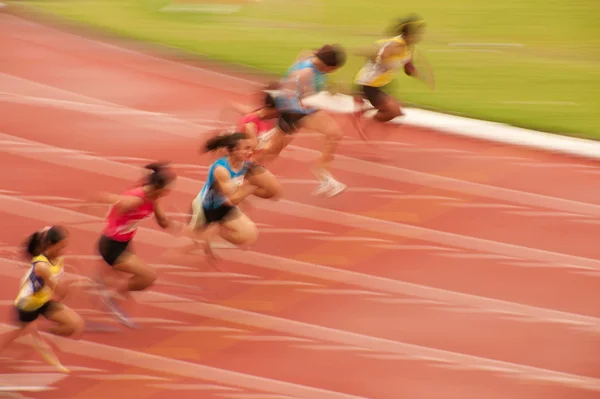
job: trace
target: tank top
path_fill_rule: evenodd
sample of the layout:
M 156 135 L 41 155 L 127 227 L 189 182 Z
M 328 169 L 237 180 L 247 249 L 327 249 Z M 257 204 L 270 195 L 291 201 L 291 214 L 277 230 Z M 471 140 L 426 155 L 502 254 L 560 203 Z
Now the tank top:
M 119 212 L 114 205 L 110 208 L 106 221 L 106 225 L 103 231 L 103 235 L 116 241 L 125 242 L 129 241 L 134 237 L 141 222 L 152 217 L 154 210 L 154 203 L 147 199 L 142 187 L 138 187 L 124 192 L 122 196 L 133 196 L 145 199 L 141 206 L 126 213 Z
M 236 187 L 238 187 L 242 185 L 250 163 L 246 161 L 240 170 L 236 171 L 232 169 L 227 156 L 220 158 L 211 165 L 209 169 L 207 179 L 202 189 L 195 200 L 202 204 L 203 207 L 207 209 L 215 209 L 221 206 L 227 201 L 227 197 L 225 196 L 213 186 L 215 185 L 216 181 L 214 174 L 216 168 L 221 167 L 225 168 L 229 174 L 231 179 Z
M 281 94 L 276 97 L 275 101 L 278 108 L 284 111 L 308 114 L 317 111 L 313 108 L 303 108 L 300 101 L 300 97 L 302 93 L 301 87 L 295 90 L 282 90 Z M 326 80 L 326 75 L 315 66 L 311 59 L 302 59 L 292 65 L 288 70 L 282 79 L 282 84 L 284 84 L 291 74 L 297 71 L 309 68 L 313 71 L 313 81 L 311 82 L 315 89 L 316 93 L 320 92 L 325 88 Z
M 44 255 L 40 255 L 32 258 L 31 262 L 31 266 L 26 274 L 21 281 L 21 287 L 17 296 L 14 302 L 15 306 L 24 311 L 32 311 L 38 309 L 52 299 L 53 295 L 53 291 L 46 283 L 43 278 L 36 275 L 35 270 L 36 264 L 42 262 L 48 264 L 52 275 L 52 279 L 57 279 L 64 274 L 64 262 L 63 258 L 59 258 L 54 264 L 50 262 L 48 258 Z
M 374 87 L 382 87 L 390 83 L 393 79 L 396 73 L 406 64 L 411 61 L 414 53 L 414 45 L 408 46 L 401 35 L 394 37 L 377 41 L 377 43 L 380 47 L 377 57 L 375 61 L 368 60 L 363 66 L 357 74 L 355 78 L 355 84 Z M 403 45 L 403 50 L 401 54 L 397 54 L 387 58 L 381 57 L 386 47 L 395 43 Z
M 240 130 L 244 128 L 246 124 L 251 123 L 255 124 L 257 128 L 257 137 L 272 129 L 273 123 L 264 120 L 253 112 L 244 116 L 240 121 L 238 127 Z

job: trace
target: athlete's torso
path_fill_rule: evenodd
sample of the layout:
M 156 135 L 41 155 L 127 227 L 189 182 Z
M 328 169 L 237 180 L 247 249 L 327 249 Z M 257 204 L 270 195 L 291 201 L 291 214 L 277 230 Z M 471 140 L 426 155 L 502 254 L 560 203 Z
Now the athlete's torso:
M 224 204 L 228 199 L 219 191 L 215 188 L 216 180 L 214 174 L 216 167 L 222 167 L 226 169 L 234 185 L 238 187 L 243 184 L 244 178 L 249 166 L 248 162 L 245 162 L 241 169 L 235 171 L 231 166 L 227 156 L 220 158 L 211 165 L 209 169 L 207 179 L 202 189 L 196 198 L 196 201 L 200 201 L 205 208 L 210 209 L 214 209 Z
M 255 125 L 257 129 L 257 135 L 259 136 L 264 133 L 272 129 L 273 123 L 266 121 L 259 116 L 254 112 L 246 115 L 240 120 L 238 128 L 243 129 L 247 124 L 251 123 Z
M 300 99 L 300 95 L 305 88 L 299 88 L 295 89 L 289 88 L 291 82 L 289 80 L 291 75 L 298 71 L 308 68 L 312 69 L 312 81 L 309 83 L 317 93 L 325 89 L 327 78 L 326 74 L 318 70 L 310 58 L 306 58 L 298 61 L 291 66 L 282 79 L 282 86 L 287 87 L 288 88 L 283 90 L 283 95 L 277 96 L 276 101 L 277 107 L 285 111 L 304 113 L 310 113 L 315 111 L 314 109 L 301 107 Z
M 355 77 L 355 84 L 377 87 L 381 87 L 391 82 L 398 70 L 404 67 L 412 59 L 414 51 L 414 46 L 408 46 L 400 35 L 392 38 L 376 41 L 380 46 L 379 52 L 376 61 L 368 60 Z M 395 43 L 403 45 L 400 53 L 384 58 L 381 57 L 386 47 Z
M 142 187 L 138 187 L 125 192 L 121 195 L 128 196 L 134 196 L 142 198 L 144 201 L 142 205 L 136 209 L 123 214 L 118 211 L 114 206 L 112 206 L 107 217 L 107 223 L 103 232 L 104 235 L 116 241 L 129 241 L 134 237 L 139 224 L 143 221 L 150 218 L 154 212 L 154 203 L 147 199 Z
M 22 310 L 29 311 L 36 310 L 52 299 L 53 291 L 43 279 L 35 274 L 35 265 L 40 262 L 47 263 L 52 274 L 52 279 L 59 279 L 64 273 L 64 262 L 63 258 L 59 258 L 53 265 L 44 254 L 32 258 L 30 267 L 28 271 L 21 281 L 21 288 L 14 302 L 15 306 Z

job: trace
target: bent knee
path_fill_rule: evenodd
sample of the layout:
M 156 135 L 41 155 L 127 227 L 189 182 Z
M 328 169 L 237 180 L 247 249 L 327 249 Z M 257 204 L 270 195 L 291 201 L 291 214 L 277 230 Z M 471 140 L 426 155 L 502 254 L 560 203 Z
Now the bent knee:
M 73 313 L 68 322 L 63 325 L 65 335 L 75 339 L 79 339 L 83 333 L 85 328 L 85 322 L 81 316 L 77 313 Z
M 149 287 L 155 283 L 158 277 L 156 272 L 152 269 L 149 269 L 144 273 L 143 278 L 147 285 L 145 286 L 148 287 Z

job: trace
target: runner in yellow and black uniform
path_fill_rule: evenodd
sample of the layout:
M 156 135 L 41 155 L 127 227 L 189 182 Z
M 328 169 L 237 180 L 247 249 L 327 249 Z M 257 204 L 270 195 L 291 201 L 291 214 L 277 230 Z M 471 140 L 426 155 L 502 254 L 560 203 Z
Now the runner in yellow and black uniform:
M 68 232 L 60 226 L 52 226 L 36 232 L 29 237 L 25 245 L 26 249 L 26 255 L 31 257 L 30 267 L 21 282 L 20 289 L 14 302 L 18 323 L 20 328 L 7 334 L 0 345 L 0 350 L 4 348 L 18 337 L 26 333 L 32 333 L 39 336 L 33 322 L 41 315 L 56 324 L 48 330 L 53 334 L 63 336 L 79 337 L 83 331 L 84 325 L 83 319 L 75 311 L 55 300 L 58 279 L 64 274 L 64 264 L 63 255 L 68 243 Z
M 399 71 L 403 69 L 409 75 L 434 84 L 414 67 L 413 60 L 416 44 L 421 41 L 425 28 L 425 22 L 419 16 L 411 16 L 398 22 L 391 30 L 395 36 L 377 41 L 375 46 L 358 52 L 359 55 L 365 56 L 367 60 L 354 79 L 355 91 L 355 102 L 361 106 L 356 116 L 361 116 L 363 111 L 362 107 L 363 99 L 367 100 L 378 110 L 372 120 L 380 122 L 387 122 L 399 116 L 403 115 L 400 103 L 385 91 Z

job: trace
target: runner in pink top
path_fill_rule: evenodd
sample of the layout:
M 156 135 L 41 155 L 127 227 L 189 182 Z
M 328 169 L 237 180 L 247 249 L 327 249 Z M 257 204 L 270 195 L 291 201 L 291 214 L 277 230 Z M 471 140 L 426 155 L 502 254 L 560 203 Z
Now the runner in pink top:
M 103 267 L 100 271 L 101 285 L 110 286 L 119 294 L 129 298 L 129 291 L 141 291 L 152 285 L 156 279 L 156 274 L 154 270 L 131 251 L 129 245 L 136 233 L 140 223 L 154 215 L 159 225 L 163 228 L 167 228 L 171 224 L 159 204 L 159 199 L 169 194 L 171 186 L 176 177 L 172 170 L 165 164 L 156 163 L 145 166 L 152 172 L 142 181 L 142 185 L 127 191 L 120 195 L 104 194 L 101 199 L 112 205 L 107 217 L 106 224 L 98 244 L 99 253 L 110 268 Z M 107 305 L 122 322 L 130 327 L 135 327 L 118 308 L 110 296 L 106 294 L 104 298 Z M 115 278 L 114 270 L 132 275 L 127 281 Z
M 113 240 L 120 242 L 126 242 L 131 241 L 135 235 L 139 224 L 143 221 L 151 218 L 154 214 L 154 202 L 148 198 L 143 187 L 139 187 L 126 191 L 121 195 L 141 198 L 143 202 L 137 209 L 124 213 L 120 212 L 117 207 L 113 206 L 110 211 L 107 217 L 107 223 L 103 231 L 103 235 Z
M 264 95 L 262 107 L 247 114 L 242 117 L 238 124 L 238 131 L 249 135 L 254 150 L 260 149 L 265 142 L 269 139 L 270 135 L 266 134 L 275 127 L 275 120 L 279 117 L 279 113 L 275 106 L 275 102 L 272 96 L 265 92 Z

